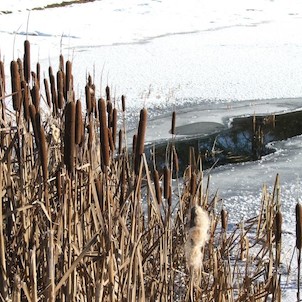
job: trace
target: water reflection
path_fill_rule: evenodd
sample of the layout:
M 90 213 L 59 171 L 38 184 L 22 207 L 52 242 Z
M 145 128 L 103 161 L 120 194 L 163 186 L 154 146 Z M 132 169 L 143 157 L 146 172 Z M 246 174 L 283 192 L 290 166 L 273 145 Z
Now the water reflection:
M 204 137 L 196 137 L 185 140 L 175 140 L 175 142 L 169 141 L 168 148 L 166 143 L 155 146 L 156 161 L 158 168 L 163 167 L 168 160 L 172 143 L 174 144 L 179 160 L 179 169 L 182 173 L 189 163 L 189 155 L 194 149 L 194 153 L 201 156 L 203 160 L 203 167 L 206 169 L 213 166 L 222 165 L 229 163 L 233 163 L 257 160 L 263 156 L 275 151 L 271 148 L 267 148 L 267 143 L 274 141 L 283 140 L 302 134 L 302 111 L 294 112 L 276 115 L 258 116 L 243 117 L 234 119 L 230 128 L 226 129 L 214 134 Z M 152 147 L 148 147 L 147 153 L 151 159 Z M 198 125 L 194 125 L 195 129 Z

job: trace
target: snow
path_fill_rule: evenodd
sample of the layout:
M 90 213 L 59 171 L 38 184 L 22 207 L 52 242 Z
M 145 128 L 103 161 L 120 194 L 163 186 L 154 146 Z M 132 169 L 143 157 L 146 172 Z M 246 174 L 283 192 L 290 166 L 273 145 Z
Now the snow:
M 31 43 L 32 62 L 39 60 L 44 71 L 50 64 L 57 68 L 59 54 L 63 53 L 66 59 L 72 59 L 76 93 L 83 98 L 86 73 L 93 73 L 99 96 L 108 82 L 117 97 L 124 93 L 127 97 L 128 127 L 132 128 L 136 123 L 139 108 L 147 106 L 151 115 L 146 139 L 150 142 L 170 138 L 171 113 L 174 108 L 177 112 L 177 126 L 203 121 L 218 122 L 228 125 L 233 117 L 258 113 L 280 112 L 300 109 L 302 98 L 302 42 L 300 30 L 302 26 L 302 2 L 297 0 L 210 0 L 155 0 L 151 1 L 135 0 L 105 0 L 45 10 L 31 10 L 61 1 L 49 0 L 1 0 L 0 11 L 13 13 L 0 13 L 0 52 L 7 69 L 11 58 L 23 55 L 23 43 L 27 35 Z M 218 189 L 224 204 L 231 214 L 230 219 L 234 221 L 252 216 L 259 210 L 261 187 L 266 182 L 271 190 L 277 172 L 281 179 L 281 196 L 285 234 L 288 244 L 286 254 L 294 246 L 294 208 L 297 201 L 301 201 L 302 136 L 287 140 L 271 144 L 278 151 L 256 162 L 223 166 L 211 171 L 211 186 L 214 193 Z M 291 301 L 296 293 L 288 290 L 284 301 Z

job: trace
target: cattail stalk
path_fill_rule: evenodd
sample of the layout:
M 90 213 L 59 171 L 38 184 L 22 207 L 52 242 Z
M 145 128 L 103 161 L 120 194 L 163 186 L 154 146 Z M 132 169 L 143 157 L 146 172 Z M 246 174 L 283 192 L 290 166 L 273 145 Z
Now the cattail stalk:
M 297 288 L 297 301 L 300 301 L 300 286 L 301 266 L 301 257 L 302 237 L 302 207 L 300 203 L 297 203 L 296 206 L 296 247 L 298 250 L 298 269 Z
M 37 112 L 39 111 L 40 105 L 40 91 L 39 91 L 40 89 L 38 83 L 35 83 L 32 89 L 31 90 L 31 95 L 33 103 L 35 106 Z
M 139 173 L 139 169 L 140 165 L 141 157 L 144 152 L 144 146 L 145 138 L 147 123 L 147 111 L 145 108 L 140 111 L 140 118 L 139 122 L 137 139 L 135 153 L 135 165 L 134 163 L 135 170 L 135 174 L 138 175 Z
M 165 199 L 169 199 L 170 197 L 171 191 L 170 186 L 171 188 L 171 173 L 170 169 L 166 166 L 165 165 L 164 172 L 164 197 Z

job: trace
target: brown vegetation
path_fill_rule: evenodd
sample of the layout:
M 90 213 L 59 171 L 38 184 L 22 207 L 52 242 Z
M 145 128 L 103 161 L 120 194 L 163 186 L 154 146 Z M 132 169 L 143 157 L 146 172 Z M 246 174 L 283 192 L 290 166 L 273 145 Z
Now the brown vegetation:
M 113 111 L 113 124 L 108 124 L 109 102 L 113 101 L 109 88 L 105 91 L 107 100 L 100 99 L 97 107 L 91 103 L 95 96 L 91 77 L 85 89 L 87 109 L 85 119 L 81 116 L 81 102 L 74 99 L 70 61 L 66 66 L 66 80 L 62 82 L 64 70 L 60 69 L 57 86 L 51 67 L 49 73 L 50 90 L 45 83 L 48 107 L 40 106 L 35 98 L 43 94 L 38 83 L 29 79 L 21 85 L 20 75 L 15 61 L 12 65 L 13 94 L 15 114 L 5 107 L 8 97 L 1 98 L 0 107 L 1 112 L 0 211 L 0 297 L 6 301 L 139 301 L 265 301 L 270 297 L 274 301 L 281 301 L 280 274 L 277 269 L 281 246 L 281 213 L 276 186 L 272 195 L 263 191 L 260 214 L 228 230 L 228 214 L 222 209 L 217 195 L 210 196 L 208 183 L 204 189 L 204 179 L 200 157 L 191 152 L 190 163 L 176 187 L 172 181 L 172 176 L 178 168 L 177 151 L 173 149 L 171 160 L 167 160 L 164 177 L 160 177 L 155 162 L 153 167 L 149 166 L 144 153 L 145 135 L 147 124 L 147 110 L 142 108 L 137 136 L 134 140 L 134 156 L 128 151 L 124 128 L 119 131 L 119 149 L 109 148 L 109 136 L 114 143 L 117 130 L 117 118 L 124 115 L 126 98 L 122 97 L 122 112 Z M 206 211 L 210 219 L 208 243 L 203 246 L 202 270 L 189 271 L 183 252 L 189 227 L 189 214 L 193 205 L 197 205 Z M 297 248 L 301 249 L 301 220 L 299 207 L 297 222 Z M 2 67 L 0 78 L 2 96 L 5 89 Z M 26 123 L 27 109 L 30 113 L 31 123 Z M 58 101 L 62 92 L 65 102 Z M 18 113 L 23 107 L 24 115 Z M 24 101 L 20 103 L 22 92 Z M 28 89 L 35 92 L 30 95 Z

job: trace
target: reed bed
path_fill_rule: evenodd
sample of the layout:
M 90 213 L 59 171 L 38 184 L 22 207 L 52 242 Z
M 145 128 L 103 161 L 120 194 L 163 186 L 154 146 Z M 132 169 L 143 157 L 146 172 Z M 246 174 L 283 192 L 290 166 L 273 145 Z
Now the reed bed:
M 259 215 L 232 227 L 228 227 L 228 215 L 217 195 L 210 195 L 209 184 L 203 175 L 201 158 L 192 151 L 190 155 L 190 164 L 176 184 L 172 177 L 178 174 L 177 151 L 173 145 L 162 176 L 154 158 L 152 167 L 144 154 L 145 135 L 147 126 L 147 110 L 142 108 L 137 134 L 133 140 L 133 154 L 127 149 L 125 122 L 118 123 L 118 119 L 125 119 L 126 97 L 121 98 L 122 112 L 116 104 L 119 100 L 113 100 L 108 86 L 105 92 L 106 100 L 100 97 L 97 106 L 93 79 L 88 77 L 85 89 L 86 112 L 82 112 L 81 100 L 75 101 L 73 87 L 72 62 L 67 61 L 64 71 L 64 60 L 61 56 L 56 84 L 52 67 L 49 68 L 49 77 L 44 79 L 44 91 L 30 72 L 29 42 L 25 42 L 24 67 L 22 75 L 14 60 L 11 65 L 12 95 L 6 91 L 3 63 L 0 62 L 1 103 L 0 220 L 0 296 L 3 301 L 266 301 L 281 301 L 280 273 L 278 269 L 280 262 L 282 216 L 277 181 L 272 195 L 264 190 L 259 206 L 261 210 Z M 196 226 L 195 218 L 191 216 L 193 206 L 201 207 L 209 218 L 208 234 L 200 248 L 200 267 L 188 268 L 184 247 L 191 244 L 187 237 L 191 226 Z M 297 231 L 300 237 L 296 247 L 301 251 L 301 220 L 299 207 Z M 110 147 L 110 139 L 115 146 L 115 134 L 119 132 L 119 148 Z M 14 111 L 8 110 L 5 104 L 13 98 Z M 174 112 L 171 133 L 175 135 L 175 116 Z M 40 95 L 46 104 L 40 105 Z

